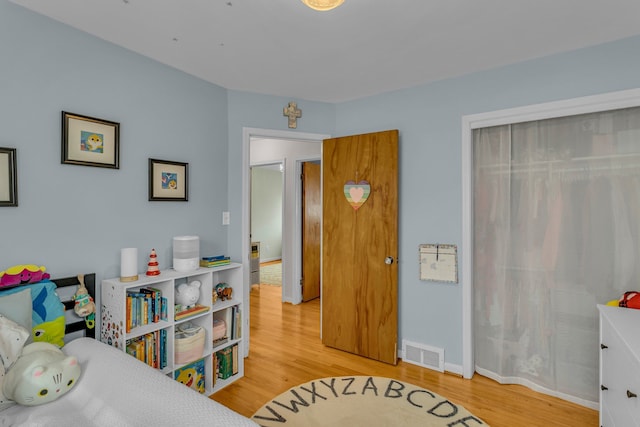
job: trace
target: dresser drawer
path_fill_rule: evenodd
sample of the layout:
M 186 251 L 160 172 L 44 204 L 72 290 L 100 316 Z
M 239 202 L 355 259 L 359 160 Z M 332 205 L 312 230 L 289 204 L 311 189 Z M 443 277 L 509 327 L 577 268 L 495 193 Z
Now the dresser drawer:
M 620 336 L 618 325 L 611 321 L 605 316 L 601 316 L 601 350 L 600 354 L 601 360 L 601 385 L 606 388 L 600 392 L 601 404 L 601 426 L 606 427 L 616 426 L 623 427 L 640 427 L 640 397 L 633 397 L 634 393 L 640 396 L 640 361 L 633 351 L 634 346 L 629 346 L 629 338 Z M 635 323 L 636 318 L 630 319 Z

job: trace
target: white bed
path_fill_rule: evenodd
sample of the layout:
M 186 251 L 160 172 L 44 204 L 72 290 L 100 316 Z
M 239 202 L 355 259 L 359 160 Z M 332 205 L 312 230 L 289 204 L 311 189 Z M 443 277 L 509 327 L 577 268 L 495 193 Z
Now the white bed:
M 0 427 L 17 426 L 87 427 L 94 426 L 116 427 L 121 426 L 223 426 L 227 427 L 258 426 L 258 424 L 176 381 L 121 351 L 90 337 L 76 337 L 61 348 L 64 353 L 75 356 L 81 365 L 81 376 L 72 389 L 55 401 L 37 406 L 14 405 L 0 412 Z M 66 306 L 64 287 L 71 287 L 73 293 L 78 282 L 72 278 L 54 280 L 58 288 L 58 293 Z M 85 321 L 76 321 L 67 323 L 67 332 L 80 333 Z M 94 275 L 84 277 L 90 293 L 94 292 Z M 93 328 L 88 334 L 94 334 Z
M 197 392 L 188 388 L 118 350 L 91 338 L 82 337 L 76 339 L 64 346 L 63 351 L 78 358 L 82 369 L 81 377 L 72 390 L 54 402 L 38 406 L 29 407 L 16 405 L 0 412 L 0 426 L 76 426 L 80 427 L 99 426 L 111 427 L 122 426 L 178 426 L 183 425 L 206 426 L 258 426 L 254 422 Z

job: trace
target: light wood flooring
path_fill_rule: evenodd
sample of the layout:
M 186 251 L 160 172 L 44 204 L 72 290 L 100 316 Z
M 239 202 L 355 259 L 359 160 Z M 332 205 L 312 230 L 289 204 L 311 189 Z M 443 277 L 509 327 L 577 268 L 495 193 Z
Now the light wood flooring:
M 501 385 L 477 374 L 470 381 L 451 374 L 443 374 L 400 361 L 394 366 L 375 361 L 323 346 L 319 338 L 320 306 L 318 299 L 304 304 L 294 305 L 281 303 L 281 287 L 262 285 L 251 288 L 251 332 L 249 357 L 245 359 L 245 376 L 210 397 L 215 400 L 248 417 L 269 400 L 293 386 L 319 378 L 335 376 L 364 375 L 388 377 L 423 387 L 443 396 L 455 403 L 461 405 L 493 427 L 545 426 L 594 427 L 598 425 L 598 412 L 515 385 Z

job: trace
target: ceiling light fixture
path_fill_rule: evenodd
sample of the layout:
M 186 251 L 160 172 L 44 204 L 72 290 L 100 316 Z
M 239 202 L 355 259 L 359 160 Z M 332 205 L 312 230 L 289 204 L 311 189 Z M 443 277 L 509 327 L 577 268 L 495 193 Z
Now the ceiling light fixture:
M 319 11 L 328 11 L 333 9 L 341 5 L 345 0 L 301 0 L 304 4 L 313 9 Z

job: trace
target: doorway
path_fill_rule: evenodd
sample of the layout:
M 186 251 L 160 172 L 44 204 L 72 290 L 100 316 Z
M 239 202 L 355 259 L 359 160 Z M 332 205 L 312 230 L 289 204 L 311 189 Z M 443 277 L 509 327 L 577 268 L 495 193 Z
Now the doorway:
M 282 253 L 283 271 L 282 301 L 297 304 L 302 301 L 299 280 L 301 276 L 301 187 L 299 178 L 301 171 L 301 163 L 305 161 L 320 161 L 322 141 L 330 137 L 329 135 L 262 129 L 244 128 L 243 133 L 243 177 L 242 234 L 243 238 L 242 257 L 249 266 L 250 252 L 250 166 L 254 163 L 272 163 L 283 162 L 284 168 Z M 249 272 L 247 268 L 246 273 L 245 300 L 249 301 Z
M 302 133 L 303 139 L 295 132 L 277 133 L 271 134 L 267 131 L 261 131 L 266 133 L 250 135 L 248 143 L 248 155 L 247 173 L 249 176 L 250 166 L 279 163 L 283 165 L 283 175 L 284 183 L 282 201 L 283 199 L 282 222 L 282 301 L 297 304 L 302 301 L 300 286 L 301 268 L 301 214 L 301 186 L 300 181 L 301 163 L 310 160 L 320 160 L 322 144 L 323 135 L 319 135 L 310 140 Z M 246 235 L 246 242 L 251 242 L 250 232 L 252 227 L 248 226 Z M 248 204 L 251 196 L 249 190 Z
M 252 253 L 250 273 L 250 285 L 254 287 L 261 284 L 268 284 L 282 287 L 282 275 L 277 273 L 277 267 L 281 267 L 282 257 L 282 250 L 284 175 L 284 162 L 263 164 L 251 164 L 250 229 L 250 235 L 252 247 Z

